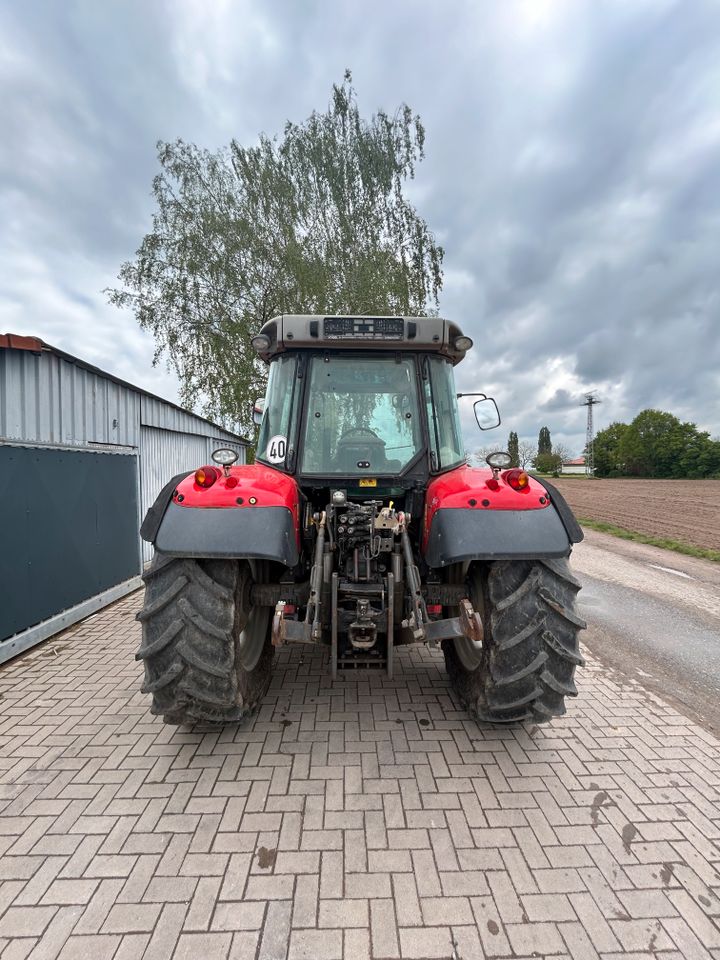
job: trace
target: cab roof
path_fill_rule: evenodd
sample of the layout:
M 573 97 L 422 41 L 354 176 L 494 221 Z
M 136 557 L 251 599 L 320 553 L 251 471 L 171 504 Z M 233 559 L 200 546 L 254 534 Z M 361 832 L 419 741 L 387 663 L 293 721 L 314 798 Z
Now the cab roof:
M 456 324 L 439 317 L 374 316 L 360 315 L 296 315 L 284 314 L 267 321 L 252 341 L 259 356 L 268 363 L 276 356 L 290 349 L 321 350 L 400 350 L 442 354 L 455 364 L 461 361 L 472 344 Z

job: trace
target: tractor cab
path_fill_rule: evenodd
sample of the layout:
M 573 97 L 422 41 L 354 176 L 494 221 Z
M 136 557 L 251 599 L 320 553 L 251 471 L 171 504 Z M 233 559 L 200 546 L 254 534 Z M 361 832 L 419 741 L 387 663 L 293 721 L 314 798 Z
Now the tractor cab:
M 453 370 L 473 343 L 455 326 L 440 318 L 399 318 L 283 316 L 266 323 L 253 343 L 259 355 L 270 364 L 266 399 L 255 406 L 261 413 L 256 459 L 296 477 L 302 489 L 321 507 L 331 488 L 342 487 L 352 496 L 367 495 L 368 491 L 388 491 L 396 497 L 426 484 L 431 476 L 464 464 L 465 454 Z M 484 397 L 476 403 L 493 410 L 483 429 L 500 423 L 495 402 Z

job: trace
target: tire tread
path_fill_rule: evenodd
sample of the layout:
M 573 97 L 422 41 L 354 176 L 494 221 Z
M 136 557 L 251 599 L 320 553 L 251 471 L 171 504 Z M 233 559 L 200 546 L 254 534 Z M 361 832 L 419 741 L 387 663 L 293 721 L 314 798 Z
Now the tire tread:
M 157 553 L 151 566 L 143 575 L 146 587 L 144 608 L 136 617 L 142 624 L 142 641 L 135 658 L 144 662 L 145 678 L 142 690 L 153 695 L 151 712 L 172 724 L 202 722 L 221 723 L 238 722 L 253 712 L 269 685 L 273 652 L 268 640 L 253 671 L 244 670 L 237 654 L 238 636 L 250 617 L 248 581 L 250 567 L 242 561 L 209 561 L 173 558 Z
M 475 564 L 470 567 L 468 577 L 473 604 L 484 604 L 485 643 L 477 670 L 468 670 L 457 655 L 453 641 L 444 641 L 443 647 L 450 680 L 464 705 L 479 720 L 494 723 L 509 723 L 530 720 L 542 723 L 565 713 L 565 698 L 578 695 L 574 680 L 575 668 L 584 664 L 579 645 L 579 633 L 587 624 L 575 611 L 575 600 L 580 584 L 570 571 L 567 560 L 544 560 L 540 561 L 497 561 L 485 565 Z

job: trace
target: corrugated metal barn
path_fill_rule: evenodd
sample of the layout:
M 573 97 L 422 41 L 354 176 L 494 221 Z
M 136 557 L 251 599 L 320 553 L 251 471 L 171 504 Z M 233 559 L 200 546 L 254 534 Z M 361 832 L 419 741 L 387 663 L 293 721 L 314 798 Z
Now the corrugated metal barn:
M 139 538 L 139 523 L 164 484 L 174 476 L 207 463 L 216 447 L 231 447 L 239 453 L 238 463 L 244 463 L 247 440 L 209 421 L 96 368 L 35 338 L 0 334 L 0 663 L 142 585 L 139 576 L 152 548 Z

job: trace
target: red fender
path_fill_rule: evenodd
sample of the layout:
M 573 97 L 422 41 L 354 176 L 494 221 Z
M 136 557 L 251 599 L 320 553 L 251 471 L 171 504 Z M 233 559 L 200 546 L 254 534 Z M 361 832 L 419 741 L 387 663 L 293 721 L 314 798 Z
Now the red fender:
M 229 467 L 227 475 L 221 467 L 205 466 L 205 473 L 214 472 L 216 479 L 209 487 L 196 483 L 196 473 L 174 478 L 167 484 L 146 516 L 141 529 L 142 538 L 153 543 L 157 551 L 173 556 L 212 559 L 267 559 L 292 567 L 297 564 L 301 551 L 300 526 L 300 492 L 294 479 L 270 467 L 260 464 Z
M 299 546 L 300 540 L 300 499 L 298 486 L 293 478 L 279 471 L 260 463 L 232 466 L 226 476 L 222 467 L 214 467 L 219 477 L 210 487 L 202 487 L 196 482 L 194 472 L 178 484 L 172 498 L 173 503 L 190 508 L 220 508 L 250 510 L 271 507 L 285 507 L 291 514 Z
M 495 511 L 530 511 L 547 509 L 550 504 L 550 498 L 545 488 L 535 478 L 529 477 L 527 486 L 520 490 L 515 489 L 507 482 L 508 470 L 502 471 L 497 481 L 493 479 L 492 470 L 488 467 L 478 468 L 464 465 L 432 479 L 427 491 L 423 528 L 422 549 L 426 551 L 433 519 L 439 509 L 465 509 L 478 512 Z

